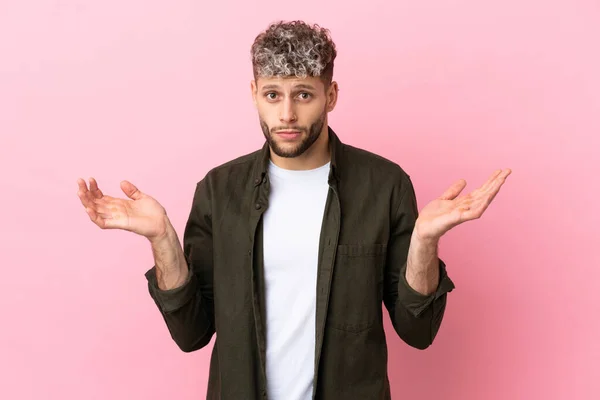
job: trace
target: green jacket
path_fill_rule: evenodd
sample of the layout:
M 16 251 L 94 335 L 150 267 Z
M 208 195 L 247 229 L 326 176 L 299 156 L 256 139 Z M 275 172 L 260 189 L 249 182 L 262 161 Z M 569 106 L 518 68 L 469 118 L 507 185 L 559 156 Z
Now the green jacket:
M 410 346 L 424 350 L 433 342 L 443 318 L 448 293 L 455 288 L 447 274 L 444 262 L 440 259 L 440 281 L 435 293 L 425 296 L 412 289 L 405 280 L 406 261 L 412 232 L 418 212 L 414 190 L 409 175 L 396 164 L 372 153 L 342 143 L 329 127 L 331 166 L 328 182 L 329 188 L 320 240 L 316 301 L 316 329 L 314 399 L 325 400 L 352 399 L 390 399 L 390 389 L 387 371 L 387 350 L 383 322 L 383 303 L 388 311 L 395 331 Z M 146 274 L 149 291 L 166 323 L 172 337 L 182 351 L 191 352 L 205 347 L 216 333 L 210 364 L 207 399 L 242 400 L 266 399 L 264 301 L 261 217 L 269 205 L 269 148 L 266 142 L 262 149 L 212 169 L 196 186 L 192 207 L 184 232 L 183 249 L 190 268 L 187 282 L 179 288 L 163 291 L 158 288 L 154 265 Z

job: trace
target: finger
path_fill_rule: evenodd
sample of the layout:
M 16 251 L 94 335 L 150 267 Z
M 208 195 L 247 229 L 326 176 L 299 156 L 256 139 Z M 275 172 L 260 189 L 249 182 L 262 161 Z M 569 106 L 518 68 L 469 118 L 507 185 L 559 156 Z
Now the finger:
M 125 180 L 120 183 L 121 188 L 126 195 L 130 198 L 134 200 L 138 200 L 142 198 L 143 195 L 141 191 L 134 185 L 130 182 Z
M 78 196 L 81 202 L 84 207 L 93 207 L 93 202 L 90 193 L 85 186 L 85 182 L 83 187 L 85 188 L 81 189 L 81 185 L 77 193 Z
M 484 196 L 476 196 L 472 202 L 468 202 L 466 201 L 459 205 L 459 211 L 461 211 L 461 218 L 465 218 L 465 220 L 477 219 L 482 216 L 499 192 L 506 179 L 512 172 L 510 168 L 502 170 L 498 170 L 494 172 L 492 181 L 488 181 L 481 189 L 485 187 L 485 191 L 480 192 L 487 194 Z
M 113 216 L 113 214 L 109 212 L 103 212 L 99 210 L 94 210 L 97 215 L 104 220 L 110 219 L 114 219 Z
M 91 221 L 98 226 L 103 229 L 110 229 L 116 227 L 115 221 L 110 214 L 101 213 L 89 207 L 85 209 Z
M 494 200 L 498 193 L 499 193 L 500 189 L 504 183 L 506 178 L 503 178 L 490 192 L 487 202 L 489 204 Z
M 487 181 L 478 189 L 481 192 L 486 192 L 495 181 L 502 171 L 503 170 L 499 169 L 493 172 L 489 177 Z
M 87 190 L 87 186 L 85 180 L 81 178 L 79 178 L 77 179 L 78 187 L 79 191 L 84 192 L 88 191 Z
M 80 199 L 82 204 L 86 207 L 93 207 L 93 201 L 94 197 L 92 193 L 88 189 L 87 184 L 85 180 L 79 177 L 78 182 L 78 196 Z
M 487 182 L 483 191 L 486 192 L 491 192 L 498 189 L 503 184 L 507 177 L 511 174 L 512 170 L 510 169 L 506 169 L 502 170 L 495 171 L 498 172 L 493 180 Z
M 86 210 L 91 210 L 97 214 L 111 214 L 112 212 L 110 204 L 107 201 L 106 197 L 99 199 L 94 198 L 89 191 L 85 193 L 80 192 L 79 190 L 78 195 L 82 204 Z
M 116 207 L 112 206 L 108 206 L 104 204 L 98 202 L 96 203 L 95 203 L 93 208 L 95 212 L 104 216 L 112 218 L 118 211 Z
M 471 203 L 467 210 L 467 216 L 471 219 L 480 218 L 481 216 L 487 208 L 489 204 L 489 200 L 488 202 L 487 199 L 483 198 L 482 199 L 478 199 L 478 200 Z
M 480 202 L 484 201 L 489 203 L 501 185 L 504 181 L 505 177 L 510 173 L 510 169 L 504 170 L 499 169 L 499 170 L 494 171 L 487 181 L 480 187 L 471 192 L 468 197 L 470 197 L 479 204 Z
M 78 197 L 80 197 L 80 199 L 85 198 L 85 197 L 89 191 L 88 190 L 87 185 L 85 180 L 81 178 L 78 178 L 77 182 L 78 184 Z
M 460 179 L 460 180 L 451 185 L 440 197 L 440 199 L 445 200 L 451 200 L 457 197 L 462 191 L 466 186 L 467 183 L 464 179 Z
M 103 219 L 95 210 L 89 207 L 86 207 L 86 211 L 91 221 L 95 224 L 102 228 L 104 228 L 104 224 Z
M 506 178 L 510 175 L 512 171 L 509 169 L 504 169 L 498 176 L 491 185 L 487 188 L 486 193 L 486 197 L 488 197 L 490 202 L 493 198 L 494 198 L 506 180 Z
M 89 178 L 90 182 L 90 191 L 95 198 L 101 198 L 103 197 L 103 193 L 102 192 L 98 187 L 97 181 L 92 177 Z
M 488 193 L 484 196 L 480 196 L 475 199 L 470 206 L 469 209 L 473 213 L 472 218 L 479 218 L 486 210 L 497 195 L 506 178 L 511 173 L 509 169 L 508 171 L 504 171 L 496 180 L 493 186 L 488 189 Z
M 113 199 L 108 196 L 104 196 L 100 198 L 96 198 L 90 191 L 81 192 L 83 191 L 78 191 L 78 196 L 81 202 L 84 207 L 89 207 L 95 209 L 97 205 L 104 204 L 108 204 L 109 200 Z

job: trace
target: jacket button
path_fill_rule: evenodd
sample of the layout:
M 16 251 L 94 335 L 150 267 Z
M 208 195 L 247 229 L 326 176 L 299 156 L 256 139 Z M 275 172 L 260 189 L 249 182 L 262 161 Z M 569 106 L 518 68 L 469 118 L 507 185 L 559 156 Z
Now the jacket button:
M 258 210 L 262 209 L 261 208 L 261 204 L 260 203 L 256 203 L 255 205 L 255 209 Z
M 260 178 L 256 178 L 254 181 L 255 184 L 258 184 L 262 181 L 261 180 Z

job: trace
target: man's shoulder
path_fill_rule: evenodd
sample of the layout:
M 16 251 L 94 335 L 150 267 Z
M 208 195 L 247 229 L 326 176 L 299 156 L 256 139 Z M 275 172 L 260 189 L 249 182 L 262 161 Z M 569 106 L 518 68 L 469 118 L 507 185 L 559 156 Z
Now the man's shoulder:
M 395 204 L 400 204 L 402 198 L 408 193 L 414 191 L 414 189 L 410 175 L 407 172 L 400 164 L 382 155 L 359 147 L 348 145 L 343 146 L 341 169 L 340 173 L 342 181 L 346 181 L 349 185 L 343 185 L 343 187 L 351 197 L 360 195 L 369 197 L 375 194 L 379 197 L 388 198 Z
M 260 155 L 262 150 L 258 149 L 256 150 L 242 155 L 218 165 L 212 168 L 211 173 L 227 173 L 233 170 L 246 169 L 251 170 L 254 166 L 255 162 Z
M 217 165 L 211 168 L 200 181 L 221 181 L 224 179 L 230 180 L 243 178 L 249 176 L 252 172 L 256 161 L 260 156 L 262 151 L 260 148 L 249 153 L 244 154 L 230 160 Z
M 391 177 L 403 180 L 409 178 L 409 175 L 403 167 L 398 163 L 380 154 L 358 147 L 347 144 L 344 144 L 342 157 L 344 164 L 344 168 L 354 172 L 360 172 L 373 174 L 381 174 L 382 177 Z

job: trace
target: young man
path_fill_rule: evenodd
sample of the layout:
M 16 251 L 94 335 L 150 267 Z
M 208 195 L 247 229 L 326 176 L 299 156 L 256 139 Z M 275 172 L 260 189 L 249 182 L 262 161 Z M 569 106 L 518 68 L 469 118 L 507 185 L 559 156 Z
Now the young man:
M 251 89 L 266 142 L 262 149 L 212 169 L 197 185 L 181 245 L 162 205 L 126 180 L 120 186 L 130 199 L 119 199 L 103 195 L 92 177 L 89 191 L 85 181 L 79 180 L 79 194 L 91 220 L 103 229 L 125 229 L 149 238 L 156 263 L 146 274 L 150 293 L 164 319 L 174 341 L 183 351 L 190 352 L 204 347 L 217 334 L 211 358 L 207 399 L 390 399 L 387 371 L 387 350 L 383 324 L 382 302 L 388 311 L 395 331 L 409 345 L 423 350 L 432 343 L 443 319 L 447 295 L 454 287 L 436 250 L 441 236 L 457 224 L 480 217 L 511 171 L 496 171 L 484 185 L 468 195 L 458 196 L 467 183 L 461 179 L 418 213 L 415 194 L 408 174 L 398 165 L 379 156 L 343 143 L 328 125 L 328 115 L 335 107 L 339 87 L 332 79 L 336 50 L 327 30 L 300 22 L 274 24 L 256 38 L 251 50 L 254 73 Z

